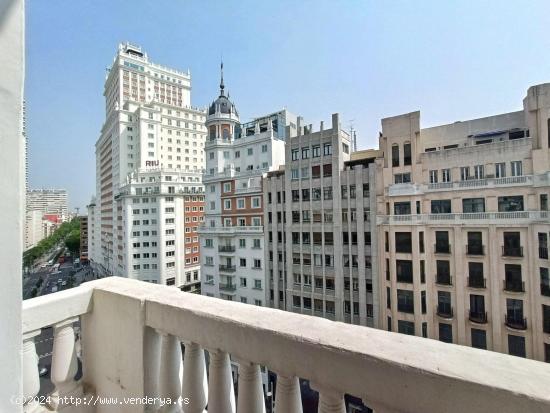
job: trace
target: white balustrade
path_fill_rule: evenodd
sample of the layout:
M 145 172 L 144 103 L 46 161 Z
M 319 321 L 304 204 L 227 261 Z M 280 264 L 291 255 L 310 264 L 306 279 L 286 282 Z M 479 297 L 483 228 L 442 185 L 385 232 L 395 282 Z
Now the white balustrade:
M 235 398 L 231 365 L 229 355 L 225 352 L 217 350 L 209 350 L 209 374 L 208 413 L 235 413 Z
M 278 373 L 275 389 L 275 413 L 303 413 L 298 376 L 309 381 L 319 392 L 319 413 L 341 413 L 345 412 L 344 393 L 360 398 L 378 413 L 393 413 L 405 411 L 429 413 L 489 412 L 509 413 L 523 411 L 546 413 L 550 410 L 548 387 L 550 371 L 544 363 L 375 329 L 332 322 L 328 320 L 184 293 L 170 287 L 143 283 L 135 280 L 112 277 L 91 282 L 68 291 L 28 300 L 24 304 L 23 380 L 25 397 L 36 395 L 39 387 L 37 361 L 33 338 L 43 326 L 54 325 L 56 339 L 52 377 L 59 393 L 71 393 L 78 383 L 74 382 L 74 334 L 71 317 L 81 316 L 83 340 L 83 381 L 96 397 L 168 397 L 175 401 L 182 394 L 183 404 L 165 406 L 159 411 L 194 413 L 204 413 L 208 399 L 208 413 L 261 413 L 265 412 L 264 395 L 259 365 Z M 236 406 L 230 355 L 239 365 L 239 385 Z M 130 412 L 157 411 L 155 405 L 127 404 L 123 410 Z M 209 376 L 207 384 L 204 349 L 209 349 Z M 38 406 L 30 402 L 25 407 L 26 412 L 37 413 Z M 86 411 L 111 411 L 103 405 Z M 180 341 L 185 343 L 182 377 L 182 354 Z
M 260 366 L 245 360 L 239 360 L 238 381 L 237 413 L 265 413 L 265 401 Z
M 160 397 L 167 402 L 161 408 L 162 413 L 173 413 L 182 411 L 178 403 L 182 388 L 180 380 L 180 369 L 182 361 L 181 347 L 179 339 L 173 335 L 160 332 L 161 336 L 161 352 L 159 377 Z
M 62 400 L 70 400 L 70 397 L 81 397 L 83 393 L 81 383 L 75 380 L 78 367 L 76 352 L 76 339 L 73 324 L 79 319 L 75 318 L 70 318 L 54 325 L 53 332 L 53 345 L 51 369 L 51 381 L 55 386 L 55 390 L 51 396 L 50 407 L 55 410 L 61 410 L 65 405 Z
M 182 393 L 183 401 L 182 408 L 185 413 L 204 413 L 208 398 L 208 381 L 206 371 L 205 356 L 204 351 L 201 347 L 194 343 L 185 343 L 185 349 L 182 387 Z
M 40 389 L 40 385 L 38 365 L 38 357 L 34 340 L 34 338 L 40 334 L 40 330 L 36 330 L 24 334 L 23 338 L 22 357 L 22 374 L 23 384 L 24 412 L 27 413 L 34 413 L 41 410 L 40 404 L 38 402 L 35 398 L 38 394 Z
M 302 406 L 299 382 L 298 378 L 294 376 L 287 376 L 283 374 L 278 374 L 277 377 L 275 400 L 275 413 L 302 413 Z

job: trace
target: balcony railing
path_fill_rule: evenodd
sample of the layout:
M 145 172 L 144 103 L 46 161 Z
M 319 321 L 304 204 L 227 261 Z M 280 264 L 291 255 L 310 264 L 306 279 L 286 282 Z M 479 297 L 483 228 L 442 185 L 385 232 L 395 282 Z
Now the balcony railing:
M 480 324 L 486 324 L 488 319 L 487 312 L 479 311 L 475 311 L 469 310 L 469 317 L 470 321 Z
M 549 296 L 550 298 L 550 284 L 542 283 L 540 284 L 541 294 L 541 295 L 545 296 Z
M 198 229 L 198 234 L 223 234 L 221 235 L 227 234 L 229 235 L 245 233 L 263 233 L 263 226 L 222 226 L 212 227 L 204 225 L 200 225 Z
M 474 244 L 466 244 L 466 254 L 469 255 L 477 255 L 481 256 L 485 255 L 484 252 L 484 245 Z
M 298 377 L 308 380 L 319 393 L 320 412 L 344 411 L 344 393 L 361 398 L 366 405 L 379 412 L 400 411 L 432 413 L 487 412 L 511 413 L 519 411 L 546 412 L 550 409 L 548 386 L 550 371 L 543 363 L 493 352 L 489 352 L 358 326 L 354 326 L 318 318 L 180 292 L 176 289 L 112 276 L 58 293 L 25 301 L 23 305 L 23 333 L 22 370 L 23 394 L 28 400 L 25 411 L 39 408 L 34 401 L 40 386 L 34 337 L 45 327 L 54 326 L 54 342 L 51 372 L 55 391 L 51 402 L 58 411 L 64 411 L 54 404 L 64 396 L 83 396 L 94 400 L 142 398 L 186 398 L 185 412 L 219 411 L 260 412 L 265 411 L 260 365 L 278 374 L 274 400 L 276 412 L 295 413 L 302 411 Z M 77 353 L 73 323 L 81 318 L 82 378 L 75 381 Z M 126 405 L 122 410 L 129 412 L 157 411 L 158 405 Z M 230 359 L 238 360 L 238 398 L 236 403 Z M 67 406 L 70 411 L 103 412 L 109 408 L 99 404 L 85 407 Z M 208 375 L 205 350 L 209 353 Z M 180 366 L 183 361 L 183 373 L 180 377 Z M 180 350 L 183 342 L 185 353 Z
M 231 253 L 235 252 L 235 246 L 227 245 L 221 245 L 219 246 L 218 247 L 218 251 L 221 252 L 226 252 Z
M 523 257 L 523 247 L 514 247 L 502 246 L 502 256 L 505 257 Z
M 435 253 L 450 254 L 451 248 L 451 247 L 449 243 L 435 243 L 434 246 L 434 251 Z
M 518 330 L 526 330 L 527 328 L 527 319 L 523 317 L 515 316 L 511 316 L 505 315 L 505 325 L 509 327 Z
M 231 283 L 220 283 L 219 288 L 219 289 L 223 291 L 227 291 L 232 292 L 236 290 L 236 285 Z
M 228 272 L 235 272 L 236 270 L 236 266 L 234 265 L 228 265 L 220 264 L 219 267 L 219 271 Z
M 550 211 L 516 211 L 512 212 L 490 212 L 468 213 L 423 214 L 409 215 L 379 215 L 377 219 L 378 224 L 387 225 L 415 225 L 438 224 L 453 224 L 468 223 L 468 225 L 508 224 L 525 224 L 539 222 L 548 222 L 550 215 Z
M 546 247 L 539 247 L 539 258 L 542 259 L 548 259 L 548 248 Z
M 469 276 L 468 279 L 468 287 L 473 288 L 486 288 L 486 280 L 484 277 L 480 276 Z
M 453 308 L 447 305 L 438 305 L 437 307 L 437 311 L 436 311 L 438 316 L 444 318 L 449 319 L 453 318 L 454 313 Z
M 520 280 L 509 279 L 505 279 L 504 282 L 504 290 L 510 292 L 525 292 L 525 282 Z
M 452 276 L 449 274 L 444 273 L 442 274 L 436 274 L 436 284 L 443 285 L 452 286 Z

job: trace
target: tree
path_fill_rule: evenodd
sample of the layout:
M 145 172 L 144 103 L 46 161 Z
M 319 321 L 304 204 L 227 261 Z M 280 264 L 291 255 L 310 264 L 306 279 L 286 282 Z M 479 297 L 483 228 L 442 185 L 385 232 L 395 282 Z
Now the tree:
M 65 240 L 65 245 L 68 249 L 73 255 L 78 255 L 80 248 L 80 229 L 76 229 L 71 231 Z

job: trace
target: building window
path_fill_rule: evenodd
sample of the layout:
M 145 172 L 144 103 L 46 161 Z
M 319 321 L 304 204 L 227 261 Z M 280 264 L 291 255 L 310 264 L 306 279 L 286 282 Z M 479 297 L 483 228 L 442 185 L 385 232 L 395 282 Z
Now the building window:
M 411 232 L 396 232 L 395 235 L 395 244 L 396 252 L 403 253 L 411 253 L 412 251 L 412 237 Z
M 308 159 L 309 157 L 310 148 L 308 147 L 302 147 L 302 159 Z
M 483 179 L 484 177 L 484 166 L 482 165 L 478 165 L 474 166 L 474 175 L 475 179 Z
M 415 331 L 414 322 L 402 320 L 398 320 L 398 333 L 410 335 L 414 335 Z
M 292 149 L 291 152 L 291 159 L 294 161 L 299 159 L 299 150 L 297 149 Z
M 463 213 L 470 213 L 485 212 L 485 199 L 483 198 L 467 198 L 462 200 L 463 208 Z
M 512 335 L 508 335 L 508 346 L 509 354 L 511 355 L 526 358 L 525 341 L 525 337 L 521 336 Z
M 521 176 L 523 175 L 522 168 L 522 161 L 513 161 L 510 163 L 511 167 L 511 176 Z
M 392 167 L 398 167 L 400 162 L 399 159 L 399 147 L 397 144 L 393 144 L 392 147 Z
M 505 196 L 503 197 L 498 197 L 498 208 L 499 212 L 505 212 L 524 211 L 523 196 Z
M 330 143 L 325 143 L 323 146 L 323 154 L 324 156 L 328 156 L 332 155 L 332 144 Z
M 471 328 L 471 343 L 472 347 L 480 349 L 487 349 L 486 331 L 484 330 Z
M 331 177 L 332 175 L 332 164 L 324 164 L 323 167 L 323 176 L 326 177 Z
M 461 181 L 469 180 L 470 178 L 470 168 L 468 167 L 461 167 L 460 169 L 460 173 Z
M 411 174 L 409 173 L 402 173 L 398 174 L 395 174 L 394 177 L 394 183 L 397 184 L 406 183 L 410 183 L 411 181 Z
M 442 182 L 451 182 L 451 170 L 449 169 L 443 169 L 441 170 L 442 174 Z
M 431 203 L 431 213 L 434 214 L 451 213 L 451 200 L 432 200 Z
M 313 158 L 320 157 L 321 154 L 320 147 L 319 145 L 316 145 L 312 146 L 312 156 Z
M 411 147 L 411 143 L 405 143 L 404 146 L 404 165 L 411 165 L 412 161 L 412 156 L 411 151 L 412 153 Z
M 411 207 L 410 202 L 395 202 L 394 205 L 394 214 L 397 215 L 410 215 L 411 213 Z
M 397 289 L 398 311 L 402 312 L 414 314 L 414 300 L 413 291 L 407 290 L 403 290 Z
M 495 166 L 495 177 L 498 178 L 502 178 L 506 177 L 506 164 L 504 163 L 496 163 Z
M 548 211 L 548 195 L 546 194 L 540 194 L 540 210 L 543 211 Z
M 436 183 L 438 183 L 438 171 L 436 170 L 430 170 L 429 173 L 429 181 L 431 184 Z
M 225 199 L 224 202 L 224 209 L 226 210 L 230 210 L 231 208 L 231 200 L 229 199 Z
M 397 282 L 406 283 L 413 283 L 413 268 L 411 260 L 396 260 L 396 272 Z
M 439 340 L 446 343 L 451 343 L 453 342 L 452 331 L 452 326 L 451 324 L 443 323 L 439 323 Z

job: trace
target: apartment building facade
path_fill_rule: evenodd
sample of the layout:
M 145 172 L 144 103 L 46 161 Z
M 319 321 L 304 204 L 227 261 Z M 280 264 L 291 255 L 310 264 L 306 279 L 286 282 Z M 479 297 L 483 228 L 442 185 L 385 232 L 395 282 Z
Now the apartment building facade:
M 186 290 L 195 290 L 200 282 L 200 263 L 198 259 L 198 237 L 193 229 L 197 227 L 203 199 L 202 174 L 204 167 L 205 111 L 191 106 L 191 74 L 152 63 L 140 47 L 127 43 L 120 45 L 105 82 L 106 119 L 96 146 L 96 204 L 93 210 L 100 228 L 94 228 L 95 241 L 100 246 L 90 250 L 90 259 L 106 273 L 176 286 Z M 195 225 L 190 224 L 196 219 Z
M 80 222 L 80 255 L 79 257 L 81 262 L 87 262 L 89 258 L 88 257 L 89 252 L 88 241 L 89 237 L 88 228 L 88 216 L 86 215 L 84 216 L 79 216 L 78 218 Z
M 378 291 L 376 254 L 376 170 L 375 161 L 378 151 L 365 151 L 351 154 L 351 138 L 341 127 L 338 114 L 333 114 L 331 129 L 325 129 L 322 122 L 319 131 L 313 132 L 311 125 L 303 125 L 300 119 L 296 134 L 288 136 L 285 151 L 285 166 L 281 170 L 270 172 L 264 180 L 264 198 L 266 205 L 264 213 L 265 229 L 265 259 L 268 271 L 266 280 L 269 287 L 266 291 L 266 299 L 271 307 L 366 326 L 377 326 L 377 300 L 372 291 Z
M 69 216 L 68 213 L 68 198 L 67 191 L 63 189 L 38 189 L 36 190 L 31 190 L 27 191 L 26 202 L 26 211 L 33 211 L 37 210 L 42 212 L 44 214 L 58 214 L 63 222 L 67 220 Z
M 377 198 L 379 257 L 380 327 L 389 330 L 546 361 L 550 361 L 550 295 L 548 249 L 550 230 L 548 199 L 550 195 L 550 83 L 529 88 L 521 111 L 422 129 L 419 112 L 383 119 L 379 143 L 383 156 L 377 160 Z
M 262 177 L 270 170 L 277 169 L 284 160 L 284 149 L 287 125 L 291 129 L 296 128 L 296 117 L 287 111 L 283 110 L 257 118 L 247 123 L 241 123 L 237 109 L 225 94 L 225 88 L 222 75 L 219 97 L 209 107 L 206 123 L 208 135 L 205 147 L 206 167 L 203 179 L 205 187 L 205 224 L 200 229 L 202 256 L 202 294 L 262 306 L 266 305 L 265 297 L 264 224 L 264 208 L 262 184 Z

